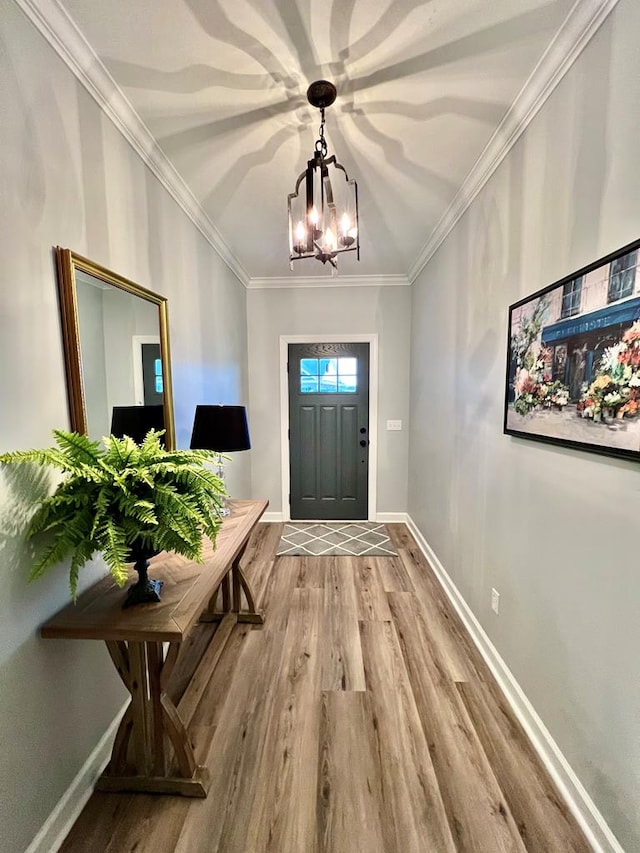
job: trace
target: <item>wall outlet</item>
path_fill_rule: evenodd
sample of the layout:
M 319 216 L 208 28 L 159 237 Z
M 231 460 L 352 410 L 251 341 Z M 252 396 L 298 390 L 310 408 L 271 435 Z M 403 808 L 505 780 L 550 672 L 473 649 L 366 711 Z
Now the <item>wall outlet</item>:
M 495 588 L 491 588 L 491 607 L 493 611 L 497 614 L 499 613 L 499 606 L 500 594 Z
M 387 431 L 402 431 L 402 420 L 387 420 L 386 425 Z

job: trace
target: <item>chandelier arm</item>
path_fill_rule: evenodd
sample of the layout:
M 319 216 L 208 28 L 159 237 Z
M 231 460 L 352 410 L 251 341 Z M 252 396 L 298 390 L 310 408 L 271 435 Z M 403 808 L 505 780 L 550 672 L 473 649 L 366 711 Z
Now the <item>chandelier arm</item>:
M 340 170 L 344 173 L 346 180 L 350 180 L 348 174 L 346 170 L 336 159 L 335 155 L 331 155 L 331 157 L 325 159 L 325 164 L 333 164 L 335 168 Z
M 300 185 L 306 176 L 306 170 L 304 170 L 299 176 L 297 180 L 294 193 L 289 194 L 289 197 L 293 198 L 297 196 L 299 191 Z

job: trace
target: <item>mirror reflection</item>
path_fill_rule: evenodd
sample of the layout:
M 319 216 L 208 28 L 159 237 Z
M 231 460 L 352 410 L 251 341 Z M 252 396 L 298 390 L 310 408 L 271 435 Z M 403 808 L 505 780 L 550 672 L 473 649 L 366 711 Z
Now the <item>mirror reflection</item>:
M 92 440 L 98 440 L 113 431 L 114 410 L 121 412 L 123 407 L 144 406 L 151 412 L 160 412 L 160 421 L 164 421 L 167 447 L 174 447 L 174 438 L 168 344 L 166 299 L 131 282 L 65 249 L 56 249 L 57 255 L 72 430 L 87 433 Z

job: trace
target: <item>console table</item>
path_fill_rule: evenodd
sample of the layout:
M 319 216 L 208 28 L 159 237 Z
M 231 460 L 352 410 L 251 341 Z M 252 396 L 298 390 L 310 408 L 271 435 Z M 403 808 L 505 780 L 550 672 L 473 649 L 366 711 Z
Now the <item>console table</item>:
M 197 621 L 219 621 L 206 655 L 208 666 L 215 665 L 236 622 L 263 623 L 263 617 L 256 608 L 252 590 L 239 564 L 252 532 L 268 505 L 268 500 L 254 501 L 229 501 L 231 514 L 224 519 L 218 534 L 215 551 L 208 539 L 204 539 L 204 562 L 199 564 L 175 554 L 163 553 L 151 560 L 149 575 L 164 582 L 160 602 L 122 609 L 126 592 L 117 586 L 110 576 L 103 578 L 41 627 L 43 638 L 104 640 L 114 664 L 131 697 L 115 738 L 110 762 L 95 787 L 104 791 L 140 791 L 177 794 L 193 797 L 206 797 L 209 784 L 209 773 L 206 767 L 197 764 L 186 730 L 194 709 L 186 691 L 180 702 L 172 696 L 171 677 L 186 647 L 184 643 Z M 132 569 L 131 582 L 137 580 Z M 218 597 L 222 605 L 215 609 Z

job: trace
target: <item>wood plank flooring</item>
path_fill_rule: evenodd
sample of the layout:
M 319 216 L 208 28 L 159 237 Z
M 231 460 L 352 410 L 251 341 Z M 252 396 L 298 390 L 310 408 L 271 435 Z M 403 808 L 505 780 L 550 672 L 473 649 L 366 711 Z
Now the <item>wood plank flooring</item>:
M 281 524 L 260 524 L 247 550 L 244 567 L 267 618 L 263 627 L 237 626 L 213 673 L 208 668 L 207 644 L 214 626 L 199 625 L 189 642 L 203 660 L 181 703 L 191 718 L 190 734 L 197 758 L 210 768 L 212 780 L 207 800 L 186 800 L 178 797 L 94 793 L 61 848 L 62 853 L 376 853 L 585 853 L 591 850 L 541 765 L 406 526 L 388 525 L 398 557 L 275 557 Z M 181 688 L 189 681 L 190 673 L 180 673 Z

